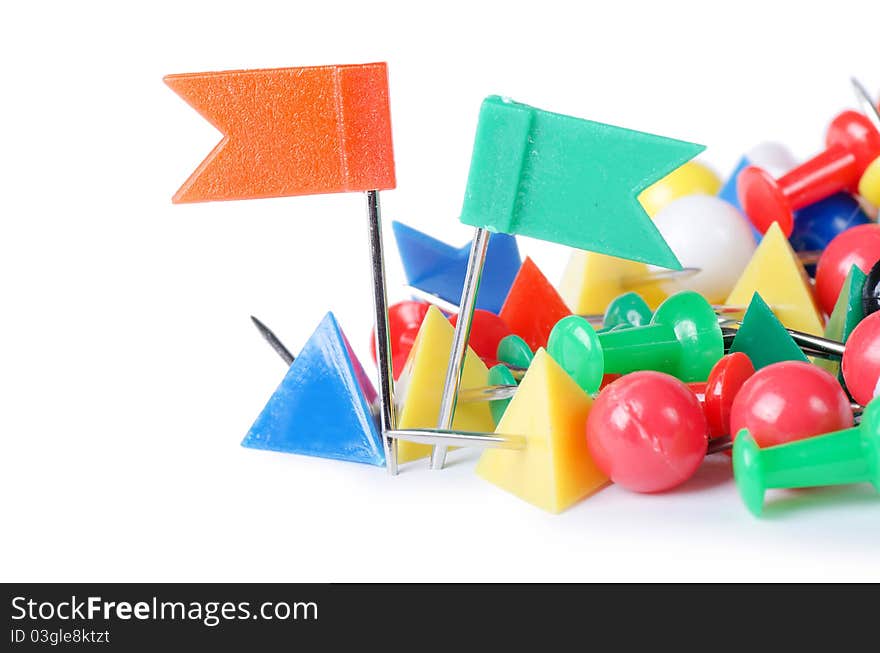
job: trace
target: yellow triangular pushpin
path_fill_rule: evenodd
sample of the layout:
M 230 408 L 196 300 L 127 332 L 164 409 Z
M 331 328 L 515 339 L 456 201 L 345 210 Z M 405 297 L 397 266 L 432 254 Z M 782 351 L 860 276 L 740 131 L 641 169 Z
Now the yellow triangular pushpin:
M 815 300 L 809 279 L 802 264 L 778 225 L 774 223 L 768 229 L 746 268 L 724 304 L 745 306 L 750 303 L 754 293 L 758 292 L 785 327 L 820 336 L 823 334 L 823 322 Z
M 423 321 L 404 368 L 396 385 L 398 428 L 437 428 L 441 397 L 452 344 L 454 328 L 435 306 L 431 306 Z M 452 428 L 459 431 L 482 432 L 492 432 L 495 427 L 488 402 L 458 403 Z M 488 386 L 488 369 L 478 356 L 468 347 L 461 385 L 464 389 Z M 432 449 L 430 445 L 419 444 L 400 440 L 398 444 L 398 462 L 403 463 L 430 455 Z
M 549 512 L 559 513 L 606 484 L 608 480 L 592 460 L 586 442 L 586 422 L 593 401 L 543 349 L 539 349 L 496 430 L 500 433 L 526 436 L 526 447 L 520 450 L 488 449 L 482 454 L 476 469 L 477 474 L 488 481 Z
M 587 251 L 573 250 L 563 276 L 559 291 L 560 295 L 574 314 L 603 314 L 610 302 L 622 294 L 632 291 L 638 292 L 653 311 L 668 296 L 661 289 L 658 281 L 647 280 L 648 268 L 646 264 Z

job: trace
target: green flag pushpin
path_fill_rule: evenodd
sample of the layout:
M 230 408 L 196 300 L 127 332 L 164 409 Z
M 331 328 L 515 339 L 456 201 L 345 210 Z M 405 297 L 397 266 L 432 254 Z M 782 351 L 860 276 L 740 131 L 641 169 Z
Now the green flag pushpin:
M 472 317 L 490 232 L 524 235 L 613 256 L 681 270 L 679 262 L 636 198 L 640 192 L 700 153 L 704 146 L 544 111 L 492 95 L 482 103 L 460 222 L 476 227 L 441 401 L 438 429 L 447 431 L 452 423 Z M 430 466 L 440 470 L 445 463 L 446 448 L 435 447 Z
M 797 361 L 808 362 L 807 357 L 795 342 L 790 334 L 757 292 L 753 296 L 740 326 L 730 347 L 730 353 L 741 352 L 747 354 L 756 370 L 777 362 L 788 361 Z
M 498 232 L 519 234 L 623 258 L 679 270 L 681 265 L 636 198 L 639 192 L 703 151 L 703 146 L 544 111 L 492 95 L 482 103 L 460 222 Z
M 880 399 L 875 399 L 866 407 L 859 425 L 848 429 L 760 449 L 747 429 L 741 429 L 735 439 L 733 449 L 734 476 L 742 498 L 748 509 L 758 517 L 762 511 L 765 491 L 769 488 L 797 488 L 870 482 L 880 492 Z

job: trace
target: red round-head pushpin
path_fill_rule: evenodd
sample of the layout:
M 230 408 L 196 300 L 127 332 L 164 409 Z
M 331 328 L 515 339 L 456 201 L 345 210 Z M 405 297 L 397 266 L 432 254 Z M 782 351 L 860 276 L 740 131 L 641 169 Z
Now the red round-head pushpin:
M 420 327 L 430 306 L 427 302 L 415 301 L 403 301 L 392 305 L 388 310 L 389 333 L 390 333 L 393 374 L 395 381 L 402 372 L 410 351 L 414 343 Z M 371 356 L 374 363 L 376 362 L 375 339 L 375 333 L 373 329 L 370 340 Z
M 795 210 L 802 208 L 842 190 L 856 192 L 862 173 L 880 154 L 880 133 L 866 116 L 855 111 L 847 110 L 835 117 L 826 133 L 826 150 L 776 180 L 759 167 L 749 166 L 740 173 L 737 182 L 738 197 L 743 210 L 758 230 L 764 233 L 773 222 L 778 222 L 786 237 L 792 233 Z
M 865 405 L 880 393 L 880 334 L 880 311 L 870 315 L 860 322 L 852 332 L 847 340 L 842 360 L 842 371 L 847 388 L 854 399 L 860 404 Z
M 785 361 L 762 368 L 743 384 L 733 403 L 730 419 L 730 432 L 734 439 L 740 430 L 746 427 L 760 447 L 769 447 L 847 428 L 853 425 L 853 411 L 849 400 L 836 378 L 816 365 L 800 361 Z
M 627 489 L 638 492 L 658 492 L 670 489 L 682 483 L 692 476 L 706 455 L 708 446 L 708 426 L 699 402 L 687 385 L 668 374 L 652 371 L 637 371 L 622 377 L 605 388 L 595 400 L 588 418 L 586 432 L 588 446 L 594 461 L 611 480 Z
M 827 314 L 831 314 L 850 269 L 854 265 L 867 274 L 875 263 L 880 260 L 880 225 L 872 223 L 856 226 L 841 233 L 832 239 L 820 257 L 816 270 L 816 295 L 821 308 Z
M 741 352 L 736 352 L 722 357 L 713 368 L 705 384 L 689 384 L 691 389 L 703 395 L 703 410 L 707 421 L 709 437 L 716 438 L 731 434 L 730 419 L 733 403 L 743 385 L 755 372 L 755 368 L 747 355 Z

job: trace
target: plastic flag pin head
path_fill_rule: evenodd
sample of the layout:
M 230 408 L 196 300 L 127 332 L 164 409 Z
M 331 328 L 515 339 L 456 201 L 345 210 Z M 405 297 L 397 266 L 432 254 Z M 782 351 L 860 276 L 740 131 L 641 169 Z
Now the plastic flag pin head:
M 221 140 L 172 198 L 175 203 L 251 199 L 327 193 L 364 191 L 366 200 L 376 347 L 379 367 L 380 429 L 383 434 L 395 426 L 393 407 L 393 374 L 387 306 L 379 191 L 396 187 L 391 130 L 387 72 L 385 63 L 249 70 L 168 75 L 164 82 L 224 134 Z M 390 437 L 382 438 L 388 473 L 397 474 L 395 445 Z
M 328 313 L 292 363 L 285 377 L 273 394 L 242 442 L 245 447 L 293 453 L 384 466 L 385 460 L 379 429 L 370 407 L 376 399 L 376 393 L 352 351 L 332 313 Z
M 172 198 L 175 203 L 221 200 L 249 199 L 327 193 L 392 189 L 395 185 L 386 66 L 383 62 L 367 64 L 248 70 L 167 75 L 164 82 L 224 134 L 222 139 Z
M 640 192 L 701 152 L 703 146 L 544 111 L 492 95 L 482 102 L 461 219 L 463 223 L 498 232 L 534 237 L 582 249 L 677 269 L 681 266 L 637 199 Z
M 461 297 L 470 249 L 469 243 L 460 248 L 454 247 L 400 222 L 391 222 L 408 284 L 452 304 L 457 304 Z M 475 307 L 498 314 L 522 263 L 515 237 L 500 233 L 491 235 L 487 249 L 486 262 Z

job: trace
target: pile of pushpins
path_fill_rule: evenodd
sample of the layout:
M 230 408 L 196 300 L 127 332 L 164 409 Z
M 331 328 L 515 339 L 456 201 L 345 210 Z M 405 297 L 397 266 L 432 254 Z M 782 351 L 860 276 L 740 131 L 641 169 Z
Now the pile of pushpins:
M 824 150 L 799 163 L 782 144 L 764 143 L 748 151 L 726 181 L 696 160 L 702 145 L 549 112 L 494 95 L 482 100 L 460 220 L 475 229 L 471 243 L 455 247 L 397 221 L 391 225 L 407 279 L 407 300 L 388 306 L 379 192 L 395 188 L 387 66 L 375 63 L 168 75 L 165 83 L 225 135 L 172 199 L 175 203 L 349 192 L 365 193 L 374 306 L 373 354 L 379 384 L 376 389 L 332 313 L 328 313 L 295 357 L 266 325 L 252 319 L 289 368 L 241 443 L 246 447 L 383 466 L 394 476 L 405 463 L 442 470 L 449 448 L 477 447 L 476 475 L 505 491 L 552 514 L 561 512 L 614 483 L 633 493 L 661 493 L 687 482 L 708 455 L 726 455 L 742 501 L 753 515 L 761 515 L 767 489 L 870 483 L 880 487 L 880 348 L 880 108 L 854 79 L 858 110 L 843 109 L 826 125 Z M 532 260 L 519 254 L 516 235 L 542 239 L 572 248 L 562 281 L 555 287 Z

